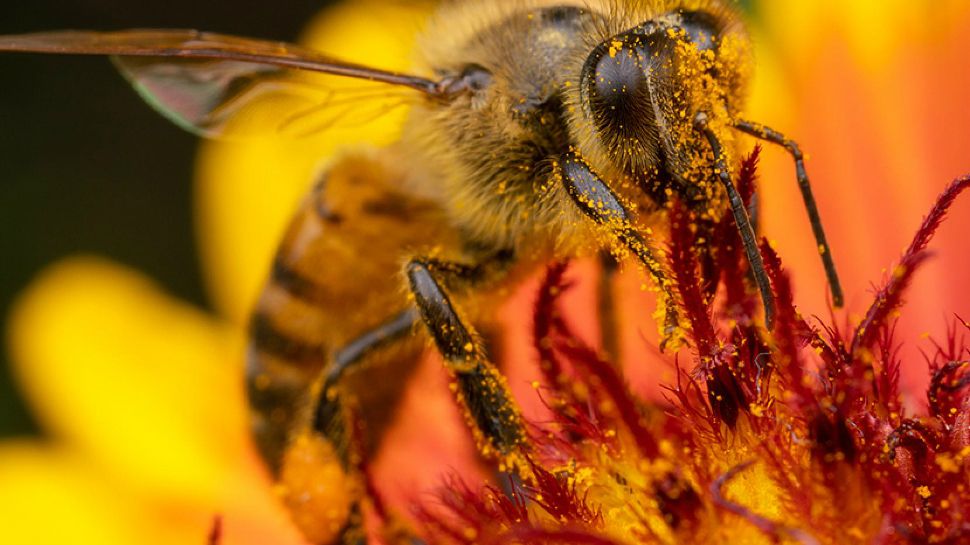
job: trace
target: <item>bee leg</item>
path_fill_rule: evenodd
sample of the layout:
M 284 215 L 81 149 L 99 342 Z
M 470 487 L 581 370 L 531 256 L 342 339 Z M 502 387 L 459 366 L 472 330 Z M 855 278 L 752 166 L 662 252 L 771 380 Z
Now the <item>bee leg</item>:
M 742 240 L 751 269 L 760 291 L 765 311 L 765 320 L 768 328 L 772 328 L 774 315 L 774 301 L 769 280 L 767 275 L 754 231 L 744 203 L 733 182 L 726 164 L 722 147 L 715 133 L 709 128 L 707 115 L 702 112 L 695 117 L 694 124 L 695 128 L 705 136 L 712 150 L 715 160 L 714 169 L 727 193 L 732 212 Z
M 313 429 L 328 439 L 336 448 L 345 469 L 349 469 L 348 439 L 345 418 L 343 414 L 344 409 L 339 390 L 340 379 L 350 370 L 366 361 L 369 354 L 393 343 L 409 332 L 418 321 L 418 313 L 413 309 L 407 309 L 371 330 L 366 332 L 334 353 L 331 358 L 331 362 L 326 371 L 320 391 L 319 400 L 314 414 Z
M 444 360 L 446 367 L 453 373 L 457 383 L 457 395 L 467 411 L 466 415 L 474 426 L 476 438 L 484 455 L 506 460 L 516 453 L 526 439 L 523 423 L 503 377 L 488 359 L 478 335 L 473 328 L 462 320 L 457 309 L 442 286 L 442 274 L 448 274 L 468 278 L 477 268 L 415 257 L 406 265 L 406 273 L 411 291 L 420 315 Z
M 608 252 L 601 252 L 599 257 L 601 265 L 601 273 L 598 286 L 598 295 L 599 303 L 598 307 L 603 351 L 608 355 L 609 359 L 618 365 L 620 356 L 619 347 L 619 342 L 616 318 L 617 311 L 614 294 L 616 273 L 618 268 L 618 263 L 615 257 Z
M 832 254 L 831 249 L 827 241 L 823 226 L 804 163 L 803 155 L 797 143 L 778 132 L 766 126 L 746 121 L 739 120 L 733 124 L 736 129 L 760 139 L 782 146 L 792 155 L 795 163 L 796 177 L 823 263 L 832 295 L 833 304 L 836 308 L 843 306 L 844 297 Z
M 395 344 L 411 331 L 420 316 L 415 309 L 407 309 L 357 338 L 333 353 L 319 389 L 317 405 L 313 413 L 311 435 L 296 440 L 295 461 L 286 464 L 282 481 L 294 491 L 285 497 L 302 530 L 318 545 L 368 545 L 362 502 L 368 497 L 364 480 L 365 453 L 355 407 L 344 394 L 341 382 L 348 372 L 370 360 L 369 356 L 374 352 Z M 324 530 L 330 511 L 325 512 L 321 523 L 321 510 L 333 503 L 337 508 L 344 509 L 340 502 L 346 502 L 346 513 L 333 517 L 332 525 L 341 520 L 342 527 Z M 329 502 L 313 501 L 307 508 L 305 497 L 312 497 L 320 491 L 339 487 L 345 495 L 339 496 L 337 492 Z M 322 475 L 304 484 L 299 475 L 305 471 L 312 476 L 314 471 Z M 294 470 L 295 477 L 287 480 L 286 469 Z M 326 536 L 314 540 L 311 536 Z
M 394 342 L 409 332 L 418 321 L 419 315 L 415 309 L 410 308 L 371 330 L 363 334 L 334 353 L 326 378 L 325 384 L 333 385 L 349 370 L 360 364 L 371 353 Z
M 316 543 L 331 545 L 367 545 L 361 501 L 365 494 L 362 482 L 364 447 L 360 430 L 340 386 L 341 380 L 348 371 L 371 359 L 369 355 L 398 341 L 412 329 L 418 318 L 415 309 L 408 309 L 360 336 L 332 354 L 320 385 L 317 404 L 312 416 L 312 426 L 309 434 L 297 437 L 290 445 L 289 461 L 284 466 L 281 479 L 287 492 L 284 497 L 301 529 Z M 329 490 L 335 491 L 320 499 L 313 499 Z
M 582 213 L 598 224 L 607 227 L 622 245 L 634 254 L 643 266 L 648 270 L 667 299 L 667 310 L 665 319 L 664 338 L 661 344 L 661 350 L 677 331 L 679 321 L 674 303 L 672 284 L 653 251 L 632 224 L 629 214 L 620 201 L 618 197 L 578 154 L 570 152 L 563 156 L 559 164 L 562 180 L 568 193 Z

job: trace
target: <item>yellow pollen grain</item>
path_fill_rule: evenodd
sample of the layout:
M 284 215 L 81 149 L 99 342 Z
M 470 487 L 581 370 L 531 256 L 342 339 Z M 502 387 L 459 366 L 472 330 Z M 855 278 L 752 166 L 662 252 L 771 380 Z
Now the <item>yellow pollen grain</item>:
M 946 453 L 938 453 L 935 459 L 935 463 L 939 466 L 942 471 L 950 473 L 956 473 L 960 471 L 960 467 L 959 466 L 952 456 Z
M 609 49 L 609 54 L 611 58 L 615 58 L 618 52 L 622 50 L 623 46 L 623 42 L 613 40 Z
M 916 488 L 916 490 L 920 497 L 924 498 L 925 499 L 929 498 L 932 494 L 928 486 L 921 486 Z

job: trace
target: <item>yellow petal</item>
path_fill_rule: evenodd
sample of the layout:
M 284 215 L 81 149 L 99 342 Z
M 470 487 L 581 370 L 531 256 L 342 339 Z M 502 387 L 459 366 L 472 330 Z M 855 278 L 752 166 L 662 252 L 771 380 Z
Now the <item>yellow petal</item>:
M 37 444 L 23 443 L 8 443 L 0 445 L 0 541 L 5 544 L 62 545 L 66 543 L 97 543 L 101 544 L 150 543 L 152 535 L 139 535 L 139 525 L 134 512 L 125 498 L 110 494 L 92 473 L 90 465 L 85 465 L 79 458 Z
M 68 543 L 109 545 L 202 544 L 212 529 L 217 515 L 222 519 L 222 545 L 288 545 L 302 543 L 295 530 L 277 505 L 272 504 L 272 496 L 268 490 L 234 490 L 234 498 L 218 504 L 193 503 L 185 498 L 145 495 L 139 491 L 139 483 L 120 480 L 79 453 L 49 445 L 6 442 L 0 446 L 0 544 L 62 545 Z
M 236 323 L 243 323 L 268 271 L 271 256 L 298 201 L 309 188 L 322 164 L 337 150 L 351 144 L 385 145 L 395 140 L 407 108 L 398 108 L 366 123 L 335 126 L 298 140 L 274 137 L 278 129 L 278 118 L 260 109 L 281 108 L 280 101 L 255 104 L 245 121 L 257 126 L 245 128 L 247 133 L 264 132 L 268 138 L 243 142 L 206 142 L 201 149 L 197 169 L 197 212 L 201 253 L 208 290 L 217 308 Z M 325 11 L 309 27 L 302 42 L 314 48 L 361 64 L 404 71 L 409 67 L 413 37 L 428 9 L 426 3 L 392 3 L 376 0 L 343 2 Z M 328 87 L 361 88 L 362 82 L 328 79 Z M 367 99 L 360 98 L 361 107 L 366 107 Z
M 247 440 L 240 357 L 230 334 L 198 310 L 172 300 L 148 280 L 125 268 L 94 258 L 75 258 L 61 263 L 42 274 L 15 305 L 9 339 L 16 372 L 37 416 L 52 435 L 104 465 L 120 478 L 154 493 L 214 499 L 242 466 L 254 467 Z

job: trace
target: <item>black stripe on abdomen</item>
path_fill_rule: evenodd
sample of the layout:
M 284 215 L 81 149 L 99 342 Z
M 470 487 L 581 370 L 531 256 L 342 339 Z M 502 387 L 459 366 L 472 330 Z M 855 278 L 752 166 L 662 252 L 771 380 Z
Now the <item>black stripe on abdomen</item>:
M 281 257 L 277 256 L 273 263 L 271 274 L 271 284 L 283 290 L 290 296 L 310 306 L 322 307 L 327 305 L 333 298 L 331 292 L 321 284 L 303 274 L 285 262 Z
M 321 344 L 310 343 L 279 330 L 272 322 L 271 318 L 258 310 L 253 316 L 250 325 L 250 338 L 254 348 L 263 353 L 280 358 L 289 362 L 299 364 L 322 363 L 326 355 L 326 347 Z

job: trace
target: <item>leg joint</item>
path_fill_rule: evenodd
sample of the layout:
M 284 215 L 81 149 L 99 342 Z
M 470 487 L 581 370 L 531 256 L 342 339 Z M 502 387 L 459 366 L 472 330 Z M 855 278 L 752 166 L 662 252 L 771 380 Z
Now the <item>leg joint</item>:
M 467 370 L 473 368 L 477 362 L 484 359 L 484 355 L 472 331 L 467 328 L 457 314 L 452 303 L 436 277 L 435 271 L 439 270 L 431 261 L 417 257 L 409 262 L 406 269 L 410 288 L 421 316 L 440 351 L 451 367 Z

